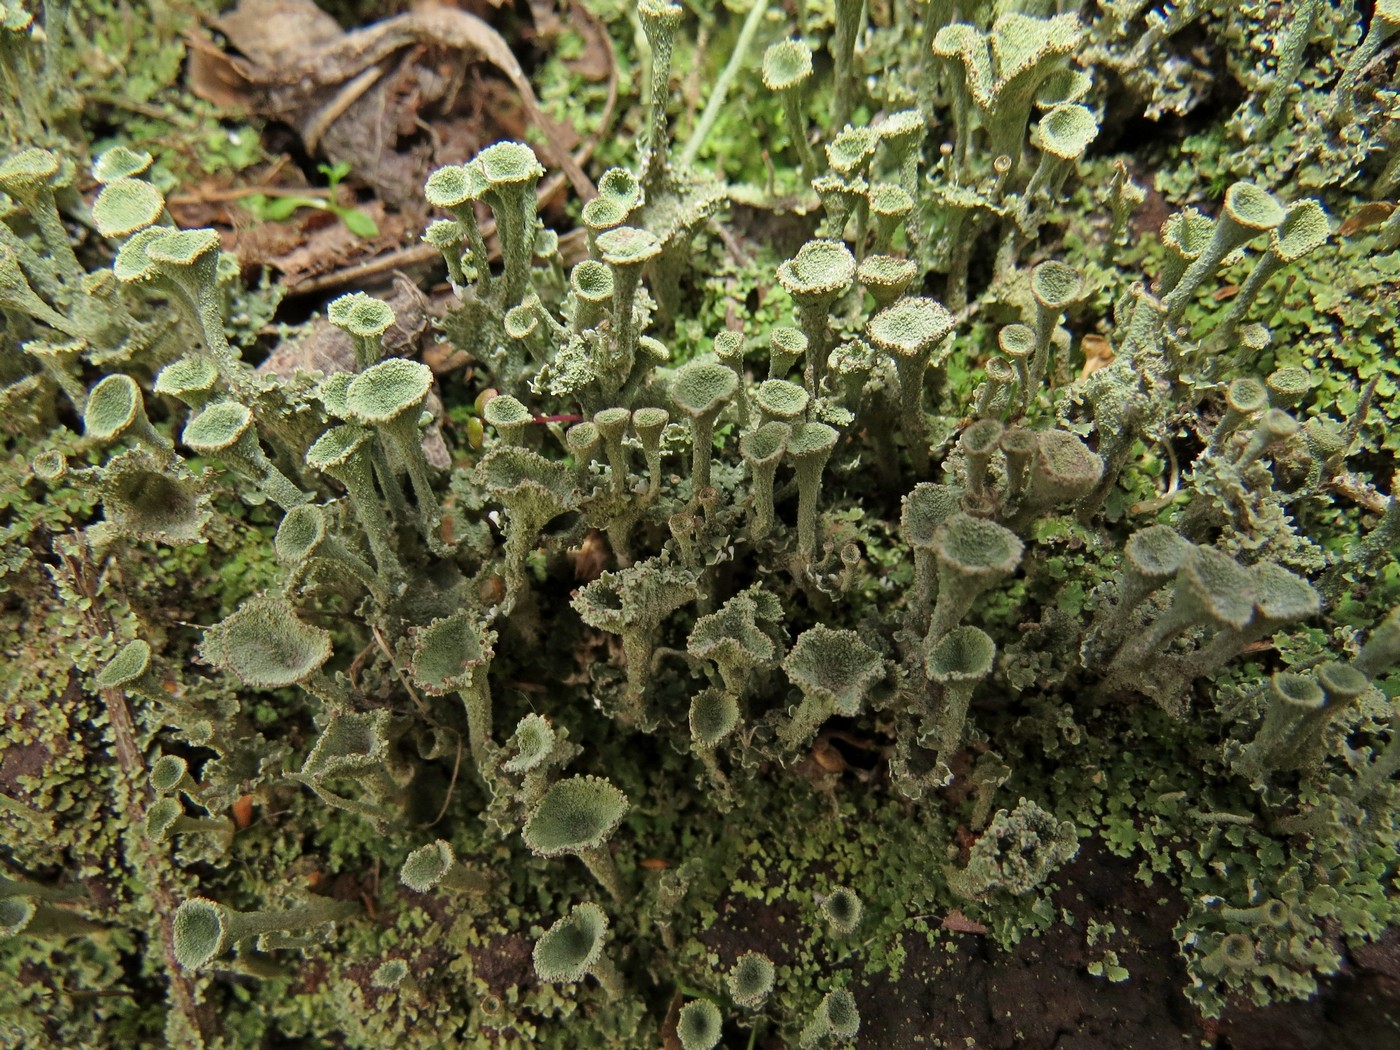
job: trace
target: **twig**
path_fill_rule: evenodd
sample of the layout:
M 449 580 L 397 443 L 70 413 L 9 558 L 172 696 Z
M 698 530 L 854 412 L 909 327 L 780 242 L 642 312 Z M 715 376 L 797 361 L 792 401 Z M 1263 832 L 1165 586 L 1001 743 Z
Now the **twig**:
M 398 666 L 396 661 L 377 625 L 371 625 L 371 629 L 378 646 L 388 661 L 393 671 L 421 714 L 427 715 L 428 709 L 416 692 L 408 678 Z
M 1355 504 L 1373 513 L 1384 513 L 1389 504 L 1389 498 L 1384 495 L 1372 484 L 1363 480 L 1355 474 L 1344 471 L 1333 477 L 1326 486 L 1328 490 L 1349 500 Z
M 323 188 L 290 188 L 266 186 L 246 186 L 224 190 L 212 190 L 204 193 L 175 195 L 167 198 L 167 204 L 177 207 L 197 206 L 203 204 L 230 202 L 253 196 L 282 197 L 308 197 L 327 200 L 331 195 L 330 190 Z
M 755 0 L 753 5 L 743 25 L 730 58 L 720 75 L 680 158 L 680 166 L 685 169 L 691 167 L 717 119 L 732 86 L 747 57 L 750 46 L 768 8 L 767 0 Z
M 437 816 L 426 827 L 431 828 L 440 822 L 445 815 L 452 799 L 458 777 L 462 757 L 464 749 L 459 735 L 457 743 L 457 749 L 452 772 L 444 801 Z
M 145 763 L 125 691 L 118 687 L 98 690 L 106 709 L 119 771 L 117 779 L 130 832 L 127 860 L 142 878 L 155 910 L 159 929 L 160 954 L 164 963 L 172 1006 L 185 1020 L 192 1032 L 206 1042 L 214 1039 L 219 1029 L 209 1005 L 200 1002 L 193 980 L 185 975 L 174 952 L 173 917 L 177 908 L 176 893 L 170 877 L 168 859 L 159 853 L 144 832 L 144 812 L 151 794 Z M 67 550 L 59 552 L 72 585 L 89 600 L 81 611 L 90 638 L 117 638 L 116 628 L 100 596 L 100 589 L 85 539 L 77 551 Z

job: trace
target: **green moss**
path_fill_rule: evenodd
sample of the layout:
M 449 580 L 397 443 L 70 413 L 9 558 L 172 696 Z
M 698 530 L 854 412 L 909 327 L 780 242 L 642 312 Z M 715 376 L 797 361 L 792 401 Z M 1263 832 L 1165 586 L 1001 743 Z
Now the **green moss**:
M 873 7 L 851 60 L 859 76 L 833 89 L 834 7 L 763 16 L 690 172 L 656 167 L 627 219 L 656 251 L 627 317 L 570 302 L 565 273 L 588 248 L 573 193 L 514 238 L 511 316 L 463 270 L 437 338 L 471 357 L 472 371 L 427 375 L 395 434 L 365 436 L 362 496 L 376 509 L 373 551 L 340 483 L 302 467 L 353 377 L 277 381 L 225 361 L 210 396 L 246 404 L 268 459 L 307 495 L 342 549 L 384 570 L 369 593 L 324 556 L 284 568 L 273 545 L 283 514 L 248 480 L 175 449 L 154 449 L 157 468 L 198 476 L 210 515 L 199 543 L 130 542 L 100 522 L 99 481 L 115 455 L 74 434 L 84 393 L 113 371 L 140 387 L 156 433 L 182 433 L 186 409 L 149 389 L 152 375 L 208 341 L 144 288 L 107 286 L 108 248 L 80 237 L 76 283 L 52 254 L 53 225 L 6 203 L 3 339 L 22 348 L 57 318 L 90 345 L 0 358 L 0 689 L 10 706 L 0 742 L 0 877 L 63 894 L 42 904 L 103 931 L 56 941 L 31 933 L 0 943 L 0 1043 L 192 1045 L 181 989 L 203 1001 L 231 1049 L 290 1042 L 309 1047 L 658 1046 L 672 999 L 718 1003 L 728 1036 L 793 1045 L 826 1037 L 812 1019 L 857 992 L 926 980 L 927 951 L 954 947 L 943 919 L 983 926 L 992 949 L 1082 925 L 1088 974 L 1121 983 L 1137 919 L 1104 916 L 1077 899 L 1070 844 L 1122 860 L 1172 908 L 1191 1001 L 1206 1015 L 1241 997 L 1261 1004 L 1310 996 L 1351 946 L 1396 925 L 1397 786 L 1367 772 L 1392 743 L 1400 674 L 1384 674 L 1317 737 L 1322 754 L 1253 785 L 1238 772 L 1273 672 L 1349 659 L 1400 594 L 1400 566 L 1382 559 L 1335 605 L 1265 636 L 1193 686 L 1175 718 L 1134 696 L 1128 674 L 1106 679 L 1085 619 L 1143 636 L 1172 588 L 1135 605 L 1121 591 L 1123 542 L 1155 521 L 1240 566 L 1276 561 L 1312 579 L 1375 525 L 1400 453 L 1400 367 L 1394 360 L 1400 255 L 1378 251 L 1363 192 L 1381 175 L 1378 90 L 1363 81 L 1346 131 L 1333 130 L 1321 108 L 1359 34 L 1326 4 L 1295 84 L 1272 80 L 1286 28 L 1267 4 L 1208 11 L 1174 41 L 1197 4 L 1172 7 L 1170 33 L 1109 11 L 1084 28 L 1084 65 L 1117 70 L 1118 107 L 1134 116 L 1195 108 L 1201 131 L 1178 142 L 1167 132 L 1125 155 L 1108 126 L 1058 191 L 1021 206 L 1035 149 L 1020 127 L 964 128 L 1024 154 L 1004 172 L 978 150 L 957 156 L 953 93 L 899 4 Z M 174 201 L 207 171 L 237 171 L 261 155 L 261 137 L 182 93 L 180 31 L 207 3 L 171 13 L 82 0 L 48 146 L 79 164 L 57 201 L 76 232 L 94 195 L 82 178 L 94 130 L 156 157 L 149 183 Z M 1201 348 L 1263 250 L 1263 238 L 1221 267 L 1183 309 L 1184 336 L 1155 324 L 1151 284 L 1170 264 L 1145 205 L 1121 245 L 1106 245 L 1118 163 L 1166 204 L 1217 216 L 1227 188 L 1246 179 L 1289 201 L 1315 195 L 1342 231 L 1265 282 L 1236 343 Z M 797 305 L 778 274 L 819 228 L 782 101 L 756 75 L 767 45 L 801 35 L 817 56 L 798 115 L 819 158 L 901 110 L 929 132 L 920 151 L 831 151 L 872 185 L 900 186 L 915 208 L 889 244 L 857 200 L 841 261 L 888 249 L 915 275 L 903 306 L 854 290 Z M 923 727 L 955 683 L 925 675 L 913 559 L 898 522 L 903 498 L 919 484 L 947 484 L 966 521 L 1016 527 L 1017 569 L 966 611 L 996 656 L 944 756 Z M 718 406 L 695 470 L 675 389 L 737 357 L 754 404 L 773 330 L 800 319 L 839 360 L 814 364 L 797 431 L 825 438 L 820 496 L 778 471 L 772 522 L 755 531 L 742 399 Z M 538 981 L 530 954 L 541 933 L 600 889 L 583 864 L 531 855 L 520 836 L 542 796 L 590 776 L 609 780 L 631 805 L 591 863 L 627 904 L 604 906 L 622 990 Z M 363 905 L 363 913 L 305 937 L 244 944 L 214 980 L 170 971 L 158 947 L 173 904 L 201 896 L 241 911 L 285 911 L 309 893 Z M 1333 478 L 1317 476 L 1301 441 L 1277 441 L 1252 463 L 1236 458 L 1255 421 L 1211 447 L 1230 379 L 1265 379 L 1277 366 L 1303 367 L 1312 387 L 1290 413 L 1356 433 Z M 985 433 L 1066 432 L 1103 456 L 1122 438 L 1108 489 L 1069 507 L 1028 502 L 1005 445 L 978 445 L 980 485 L 968 485 L 963 434 L 975 414 Z M 199 660 L 205 631 L 259 607 L 305 624 L 326 662 L 308 688 L 247 689 Z M 585 137 L 596 129 L 607 90 L 591 25 L 575 13 L 533 39 L 527 64 L 547 112 Z M 745 15 L 705 0 L 682 14 L 666 102 L 679 157 L 718 75 L 734 56 Z M 457 697 L 419 688 L 414 639 L 458 615 L 492 633 L 493 732 L 473 732 Z M 1001 331 L 1038 321 L 1033 274 L 1046 265 L 1084 277 L 1050 339 L 1046 389 L 978 401 Z M 627 4 L 593 3 L 615 47 L 621 102 L 589 171 L 635 164 L 649 51 Z M 146 842 L 143 762 L 178 755 L 192 777 L 174 798 L 188 816 L 236 821 L 224 854 L 195 836 Z M 372 719 L 384 743 L 373 768 L 315 794 L 297 773 L 332 723 Z M 783 673 L 836 640 L 860 640 L 860 694 L 791 730 L 810 680 Z M 250 361 L 276 318 L 277 291 L 243 289 L 226 263 L 208 304 Z M 870 341 L 899 350 L 876 318 L 947 308 L 953 332 L 900 375 Z M 615 485 L 566 460 L 566 428 L 613 408 Z M 728 975 L 750 951 L 774 960 L 775 986 L 760 1010 L 732 1010 Z M 697 625 L 727 625 L 741 596 L 762 595 L 748 658 L 730 663 Z M 96 672 L 135 638 L 152 646 L 154 677 L 122 693 L 96 687 Z M 447 841 L 461 877 L 411 891 L 396 875 L 413 849 Z M 505 388 L 514 400 L 511 456 L 481 457 L 485 390 Z M 547 717 L 556 745 L 540 768 L 512 768 L 507 727 Z M 1246 101 L 1228 120 L 1200 106 L 1202 77 L 1226 71 Z M 1211 639 L 1192 628 L 1148 656 L 1167 677 Z M 670 411 L 643 479 L 632 411 Z M 1103 105 L 1106 80 L 1085 83 L 1076 53 L 1047 85 Z M 862 903 L 860 923 L 836 929 L 822 902 L 839 886 Z M 696 749 L 688 716 L 700 698 L 726 726 Z M 13 265 L 52 314 L 18 302 Z M 450 647 L 434 654 L 436 680 L 463 670 Z M 1282 98 L 1276 130 L 1262 123 L 1269 97 Z

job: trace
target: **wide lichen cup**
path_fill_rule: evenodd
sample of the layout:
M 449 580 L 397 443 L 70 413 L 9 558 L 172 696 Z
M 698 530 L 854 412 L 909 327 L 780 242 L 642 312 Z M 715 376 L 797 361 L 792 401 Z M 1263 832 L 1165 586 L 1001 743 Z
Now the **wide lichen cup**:
M 927 473 L 928 455 L 923 407 L 924 381 L 932 351 L 953 329 L 953 319 L 941 303 L 927 297 L 913 297 L 899 300 L 877 313 L 866 326 L 866 334 L 871 343 L 892 358 L 897 371 L 902 415 L 901 424 L 916 472 L 921 475 Z
M 493 656 L 494 633 L 488 630 L 469 612 L 463 611 L 441 618 L 414 632 L 411 672 L 415 684 L 429 693 L 437 695 L 468 687 L 480 667 L 488 664 Z
M 107 521 L 118 534 L 135 540 L 151 540 L 178 545 L 199 542 L 203 537 L 203 529 L 212 516 L 208 495 L 187 475 L 168 472 L 157 459 L 143 449 L 133 449 L 109 460 L 103 469 L 99 492 Z
M 762 62 L 762 78 L 766 87 L 772 91 L 783 92 L 798 88 L 809 79 L 813 72 L 813 53 L 804 41 L 792 39 L 777 42 L 766 49 Z
M 213 278 L 213 264 L 221 243 L 218 233 L 211 228 L 185 230 L 169 230 L 149 242 L 146 249 L 148 258 L 166 271 L 179 270 L 196 271 L 202 279 Z M 200 267 L 209 267 L 201 272 Z
M 108 238 L 126 237 L 157 222 L 165 211 L 165 200 L 156 188 L 144 180 L 126 178 L 112 181 L 103 188 L 93 205 L 91 218 L 99 233 Z
M 226 949 L 228 936 L 223 909 L 215 902 L 202 898 L 194 898 L 183 903 L 177 911 L 174 926 L 175 955 L 182 968 L 192 970 L 201 969 Z
M 765 422 L 776 420 L 788 422 L 800 419 L 805 413 L 810 402 L 810 396 L 802 386 L 783 379 L 769 379 L 759 384 L 755 396 L 755 402 L 758 406 Z
M 883 254 L 873 254 L 865 257 L 860 263 L 857 270 L 857 279 L 870 293 L 878 310 L 885 308 L 902 296 L 912 284 L 918 272 L 917 264 L 911 260 Z
M 1261 232 L 1274 229 L 1284 222 L 1287 212 L 1272 194 L 1254 183 L 1241 181 L 1233 184 L 1227 189 L 1222 210 L 1225 218 L 1250 232 Z
M 427 893 L 439 884 L 455 866 L 457 862 L 454 850 L 448 841 L 438 839 L 433 842 L 411 851 L 400 868 L 399 879 L 404 886 L 416 893 Z
M 449 165 L 437 169 L 431 173 L 425 184 L 425 197 L 428 203 L 435 207 L 454 212 L 463 206 L 480 199 L 488 185 L 478 165 Z
M 613 297 L 614 283 L 612 272 L 605 263 L 594 260 L 584 260 L 576 265 L 571 272 L 570 283 L 574 294 L 584 301 L 591 304 L 602 304 L 607 302 Z
M 697 746 L 704 749 L 713 749 L 737 727 L 740 713 L 737 699 L 732 692 L 710 689 L 697 694 L 690 706 L 689 720 L 692 739 Z
M 157 375 L 152 388 L 154 392 L 174 397 L 195 410 L 203 408 L 212 398 L 219 379 L 218 369 L 209 357 L 196 355 L 187 355 L 164 367 Z
M 151 426 L 145 412 L 143 398 L 139 387 L 131 377 L 123 374 L 109 375 L 97 383 L 88 394 L 83 416 L 85 433 L 91 439 L 103 442 L 113 441 L 127 434 L 137 437 L 154 447 L 167 447 Z
M 95 680 L 99 688 L 108 689 L 123 688 L 139 681 L 146 675 L 151 666 L 152 651 L 150 645 L 142 639 L 136 639 L 123 646 L 107 664 L 98 673 Z
M 251 431 L 253 420 L 252 412 L 244 405 L 231 401 L 220 401 L 208 407 L 195 416 L 187 423 L 181 436 L 182 443 L 201 455 L 216 456 L 233 448 Z
M 683 1050 L 710 1050 L 718 1044 L 722 1035 L 723 1018 L 718 1006 L 710 1000 L 698 999 L 685 1004 L 680 1010 L 677 1026 L 677 1035 Z
M 351 381 L 347 390 L 347 404 L 353 418 L 366 425 L 388 425 L 412 412 L 416 423 L 416 410 L 421 407 L 432 385 L 432 370 L 420 363 L 396 358 L 381 362 L 368 369 Z
M 577 983 L 590 973 L 602 954 L 609 924 L 605 912 L 595 904 L 587 902 L 574 906 L 567 915 L 557 921 L 536 942 L 532 955 L 535 971 L 541 981 Z
M 554 783 L 532 810 L 523 828 L 522 836 L 527 847 L 534 853 L 542 857 L 578 856 L 615 900 L 624 901 L 628 895 L 606 844 L 627 812 L 629 804 L 626 795 L 608 780 L 592 776 L 575 776 Z
M 580 776 L 563 780 L 552 786 L 526 824 L 523 834 L 527 846 L 540 856 L 555 857 L 598 847 L 607 841 L 627 811 L 627 800 L 622 792 L 607 780 L 590 776 Z
M 944 685 L 950 685 L 980 681 L 992 671 L 997 648 L 989 635 L 977 627 L 963 626 L 954 629 L 940 639 L 928 652 L 925 659 L 926 673 L 930 679 Z
M 1078 270 L 1056 260 L 1050 260 L 1036 266 L 1032 272 L 1031 286 L 1032 294 L 1039 306 L 1049 310 L 1061 311 L 1078 300 L 1083 291 L 1084 284 L 1083 277 Z
M 807 742 L 827 718 L 834 714 L 851 717 L 859 713 L 876 685 L 885 677 L 885 665 L 881 656 L 863 642 L 857 631 L 835 630 L 820 624 L 802 633 L 781 664 L 788 678 L 803 693 L 803 699 L 779 731 L 779 739 L 787 750 L 795 750 Z
M 304 622 L 297 616 L 295 608 L 284 598 L 266 595 L 247 600 L 235 613 L 206 631 L 200 649 L 203 658 L 220 669 L 233 673 L 246 685 L 257 688 L 278 688 L 304 682 L 319 671 L 331 655 L 332 640 L 329 632 Z
M 774 987 L 776 971 L 773 962 L 765 955 L 756 951 L 748 951 L 739 956 L 726 977 L 726 986 L 735 1004 L 746 1009 L 756 1009 L 766 1001 Z
M 995 523 L 957 512 L 936 530 L 933 540 L 934 553 L 938 567 L 938 594 L 924 646 L 930 649 L 960 622 L 980 594 L 1015 571 L 1021 561 L 1024 545 L 1010 530 Z
M 832 932 L 838 936 L 848 936 L 856 931 L 863 917 L 864 907 L 862 900 L 851 888 L 838 885 L 820 899 L 820 909 Z
M 1062 104 L 1054 107 L 1042 117 L 1037 127 L 1037 146 L 1043 151 L 1062 160 L 1073 160 L 1079 158 L 1098 134 L 1099 126 L 1091 110 L 1080 104 Z
M 1120 591 L 1120 613 L 1127 613 L 1154 589 L 1171 579 L 1185 562 L 1192 545 L 1174 529 L 1165 525 L 1152 525 L 1134 532 L 1125 543 L 1123 557 L 1124 584 Z
M 313 556 L 327 538 L 325 514 L 321 507 L 310 504 L 303 504 L 293 508 L 285 514 L 274 539 L 274 546 L 278 559 L 286 564 L 295 565 Z
M 621 226 L 600 235 L 597 240 L 597 246 L 604 262 L 613 267 L 630 268 L 640 266 L 661 253 L 661 246 L 655 235 L 644 229 L 627 226 Z
M 533 415 L 524 404 L 511 395 L 502 394 L 492 398 L 485 405 L 484 413 L 485 421 L 500 432 L 505 441 L 511 444 L 519 444 L 525 427 L 533 421 Z
M 558 737 L 547 718 L 537 713 L 531 713 L 520 720 L 511 738 L 509 746 L 513 756 L 502 763 L 502 769 L 509 773 L 524 774 L 543 766 L 553 753 Z
M 865 173 L 874 154 L 879 138 L 870 128 L 847 126 L 835 135 L 826 148 L 829 163 L 833 171 L 846 178 L 852 178 Z
M 848 288 L 858 267 L 855 258 L 844 244 L 838 241 L 817 239 L 806 242 L 794 258 L 781 264 L 778 271 L 779 281 L 796 302 L 820 304 L 828 303 Z
M 691 421 L 693 449 L 692 485 L 695 492 L 709 485 L 714 425 L 719 414 L 735 393 L 739 381 L 733 370 L 721 364 L 692 361 L 677 373 L 670 392 L 673 406 Z
M 642 203 L 643 193 L 640 183 L 630 170 L 620 167 L 607 169 L 598 180 L 597 187 L 599 197 L 612 201 L 628 212 Z

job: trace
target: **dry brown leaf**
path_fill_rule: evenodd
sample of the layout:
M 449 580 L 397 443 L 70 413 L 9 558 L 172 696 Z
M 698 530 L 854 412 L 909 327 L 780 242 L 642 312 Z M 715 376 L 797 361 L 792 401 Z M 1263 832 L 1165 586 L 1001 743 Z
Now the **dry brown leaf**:
M 185 38 L 188 59 L 186 69 L 188 86 L 196 96 L 231 114 L 247 113 L 252 107 L 253 86 L 248 76 L 235 64 L 234 60 L 211 41 L 203 36 L 187 33 Z
M 543 131 L 551 149 L 546 161 L 563 169 L 581 197 L 592 197 L 593 185 L 560 140 L 560 132 L 543 113 L 526 75 L 503 37 L 480 17 L 455 8 L 434 6 L 401 14 L 347 33 L 310 0 L 241 0 L 236 10 L 212 22 L 245 57 L 222 55 L 209 44 L 192 41 L 191 87 L 219 105 L 235 105 L 284 120 L 298 130 L 310 151 L 364 99 L 368 104 L 355 113 L 361 126 L 346 141 L 362 144 L 382 138 L 391 98 L 411 112 L 388 121 L 391 130 L 426 100 L 454 94 L 459 85 L 432 76 L 432 66 L 414 62 L 425 50 L 442 49 L 458 53 L 455 69 L 463 56 L 480 58 L 501 72 L 514 88 L 531 124 Z M 367 157 L 338 157 L 327 148 L 332 159 L 360 160 L 362 169 Z M 399 69 L 391 71 L 393 57 L 399 56 Z
M 1361 231 L 1380 225 L 1394 212 L 1396 205 L 1385 201 L 1375 201 L 1364 204 L 1350 214 L 1337 231 L 1338 237 L 1350 237 Z
M 241 0 L 233 10 L 215 19 L 211 22 L 246 58 L 268 69 L 297 62 L 313 52 L 333 47 L 347 35 L 332 16 L 306 0 Z
M 611 42 L 604 25 L 575 2 L 568 6 L 567 23 L 584 41 L 583 51 L 576 57 L 566 60 L 565 64 L 573 72 L 590 82 L 599 83 L 606 81 L 614 73 L 615 63 Z
M 989 930 L 987 926 L 969 919 L 960 910 L 952 909 L 941 920 L 941 928 L 956 932 L 974 934 L 987 934 Z
M 292 250 L 267 262 L 282 274 L 284 283 L 293 286 L 311 276 L 333 270 L 360 256 L 372 253 L 375 244 L 390 245 L 401 242 L 404 225 L 402 217 L 388 215 L 380 201 L 369 201 L 361 210 L 370 216 L 379 228 L 380 236 L 370 243 L 351 231 L 340 221 L 332 221 L 311 232 Z
M 835 747 L 827 736 L 818 736 L 811 749 L 811 759 L 822 771 L 828 774 L 841 774 L 846 768 L 847 762 L 839 749 Z
M 1082 338 L 1081 345 L 1085 356 L 1085 360 L 1081 373 L 1081 379 L 1088 376 L 1112 363 L 1115 357 L 1112 345 L 1107 338 L 1096 333 L 1089 333 Z
M 437 376 L 454 371 L 471 363 L 473 357 L 465 351 L 458 349 L 445 342 L 437 342 L 424 350 L 422 357 L 423 363 L 427 364 Z
M 680 1011 L 684 1001 L 683 994 L 678 989 L 672 996 L 661 1028 L 662 1044 L 662 1050 L 683 1050 L 677 1031 L 679 1022 Z
M 612 561 L 612 552 L 601 532 L 596 529 L 590 529 L 585 535 L 579 547 L 570 549 L 567 553 L 573 564 L 575 580 L 581 585 L 596 580 Z
M 562 30 L 562 22 L 556 10 L 553 0 L 527 0 L 535 30 L 540 40 L 551 41 L 557 38 Z M 506 0 L 487 0 L 498 8 Z

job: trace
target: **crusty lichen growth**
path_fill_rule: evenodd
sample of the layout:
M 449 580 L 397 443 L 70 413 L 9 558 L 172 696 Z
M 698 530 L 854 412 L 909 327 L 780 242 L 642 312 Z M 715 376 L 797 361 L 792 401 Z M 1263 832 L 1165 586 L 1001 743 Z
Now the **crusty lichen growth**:
M 1138 920 L 1083 901 L 1074 880 L 1111 853 L 1175 910 L 1189 998 L 1203 1011 L 1310 995 L 1350 944 L 1394 927 L 1400 758 L 1397 506 L 1396 226 L 1395 167 L 1382 69 L 1395 5 L 1379 4 L 1365 34 L 1331 5 L 1234 5 L 1106 5 L 1098 17 L 973 10 L 951 26 L 940 2 L 743 18 L 646 0 L 611 28 L 650 91 L 598 147 L 596 198 L 557 207 L 557 156 L 521 141 L 496 141 L 427 175 L 428 240 L 450 281 L 427 309 L 373 286 L 332 299 L 318 331 L 345 342 L 313 371 L 284 345 L 258 369 L 278 296 L 246 292 L 223 230 L 180 230 L 172 155 L 136 124 L 129 144 L 88 159 L 73 29 L 109 5 L 3 2 L 0 29 L 8 76 L 0 81 L 0 398 L 0 683 L 11 712 L 0 741 L 0 1042 L 251 1047 L 336 1038 L 348 1046 L 648 1046 L 672 1038 L 700 1047 L 740 1030 L 757 1044 L 832 1045 L 887 1035 L 868 998 L 929 975 L 909 957 L 979 931 L 999 947 L 1080 922 L 1110 982 Z M 1193 110 L 1222 69 L 1240 83 L 1241 110 L 1145 158 L 1122 153 L 1125 120 Z M 597 94 L 570 71 L 571 29 L 537 67 L 546 107 L 579 123 Z M 699 122 L 675 108 L 699 100 L 712 73 L 718 85 Z

